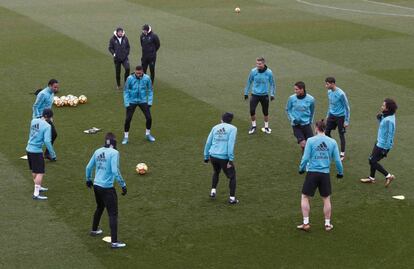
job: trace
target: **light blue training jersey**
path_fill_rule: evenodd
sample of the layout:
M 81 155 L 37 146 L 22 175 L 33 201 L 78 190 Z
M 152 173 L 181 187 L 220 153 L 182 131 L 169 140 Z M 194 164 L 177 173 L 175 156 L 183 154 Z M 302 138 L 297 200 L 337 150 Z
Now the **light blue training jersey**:
M 314 111 L 314 106 L 315 102 L 314 97 L 308 94 L 303 98 L 299 99 L 295 93 L 289 97 L 286 107 L 286 112 L 289 120 L 292 126 L 299 124 L 302 125 L 307 125 L 313 123 Z
M 395 132 L 396 128 L 396 124 L 395 113 L 394 115 L 390 115 L 385 117 L 383 116 L 380 121 L 379 126 L 377 138 L 377 147 L 378 147 L 389 150 L 393 147 Z
M 51 157 L 52 158 L 56 158 L 56 154 L 54 150 L 53 146 L 51 142 L 51 125 L 42 118 L 40 119 L 36 118 L 31 120 L 30 127 L 29 139 L 27 144 L 26 151 L 32 153 L 43 153 L 43 145 L 46 145 L 47 148 Z
M 234 148 L 236 140 L 237 132 L 237 128 L 231 124 L 225 123 L 221 123 L 213 127 L 207 139 L 204 150 L 204 159 L 208 159 L 210 156 L 215 158 L 232 161 L 234 160 Z
M 153 102 L 153 89 L 151 79 L 148 75 L 144 74 L 140 79 L 135 74 L 131 74 L 127 79 L 124 88 L 124 106 L 127 107 L 131 104 L 141 104 L 146 103 L 151 106 Z
M 266 69 L 260 72 L 257 68 L 253 68 L 250 73 L 247 82 L 245 89 L 245 95 L 249 95 L 250 88 L 252 88 L 252 94 L 261 96 L 268 95 L 270 90 L 270 95 L 274 97 L 276 93 L 276 89 L 275 80 L 272 71 L 268 68 L 266 66 Z
M 53 90 L 51 88 L 47 87 L 40 91 L 37 96 L 35 102 L 33 105 L 33 112 L 32 117 L 34 118 L 38 118 L 42 117 L 42 112 L 43 114 L 44 109 L 48 108 L 51 109 L 53 104 L 54 94 Z
M 335 90 L 328 89 L 328 97 L 329 107 L 327 115 L 327 118 L 329 115 L 338 116 L 336 117 L 344 116 L 345 118 L 345 123 L 349 125 L 350 117 L 350 108 L 348 100 L 346 96 L 345 92 L 338 87 L 337 86 Z

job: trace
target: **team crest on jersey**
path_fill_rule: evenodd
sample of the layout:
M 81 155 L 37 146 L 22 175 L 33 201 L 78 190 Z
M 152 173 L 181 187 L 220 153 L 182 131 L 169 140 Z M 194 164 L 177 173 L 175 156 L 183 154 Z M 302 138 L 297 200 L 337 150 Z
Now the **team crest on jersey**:
M 322 142 L 317 148 L 318 151 L 328 151 L 328 148 L 325 142 Z

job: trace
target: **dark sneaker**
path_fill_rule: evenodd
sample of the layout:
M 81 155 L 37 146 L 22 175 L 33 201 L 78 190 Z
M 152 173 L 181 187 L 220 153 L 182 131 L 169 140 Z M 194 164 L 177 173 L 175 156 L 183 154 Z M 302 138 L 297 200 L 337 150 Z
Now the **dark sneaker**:
M 237 199 L 230 199 L 229 198 L 228 203 L 233 205 L 234 204 L 238 204 L 239 202 L 239 200 Z
M 95 231 L 91 231 L 90 234 L 92 236 L 97 236 L 102 234 L 104 232 L 100 229 L 99 229 Z
M 252 126 L 249 130 L 248 134 L 251 135 L 249 134 L 254 134 L 256 131 L 256 126 Z

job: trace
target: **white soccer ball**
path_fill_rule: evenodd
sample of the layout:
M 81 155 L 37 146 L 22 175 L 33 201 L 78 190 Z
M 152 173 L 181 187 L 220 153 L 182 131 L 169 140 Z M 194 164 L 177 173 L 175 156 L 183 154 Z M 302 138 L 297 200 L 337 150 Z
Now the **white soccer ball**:
M 147 173 L 148 171 L 148 166 L 144 163 L 138 163 L 136 167 L 136 172 L 141 175 L 143 175 Z
M 235 10 L 236 13 L 240 13 L 240 11 L 241 11 L 239 7 L 236 7 Z
M 79 99 L 79 103 L 81 104 L 85 104 L 87 101 L 87 97 L 84 95 L 80 95 L 78 99 Z

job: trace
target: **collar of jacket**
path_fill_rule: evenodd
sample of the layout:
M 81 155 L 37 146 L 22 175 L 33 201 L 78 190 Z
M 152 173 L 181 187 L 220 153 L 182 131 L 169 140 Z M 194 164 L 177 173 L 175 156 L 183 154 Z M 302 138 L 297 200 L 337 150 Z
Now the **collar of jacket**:
M 266 72 L 266 71 L 268 68 L 266 64 L 262 70 L 258 69 L 259 74 L 260 73 L 262 73 Z
M 306 90 L 304 90 L 304 95 L 297 95 L 295 96 L 299 99 L 304 99 L 305 98 L 307 94 L 306 95 Z

